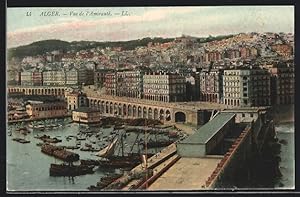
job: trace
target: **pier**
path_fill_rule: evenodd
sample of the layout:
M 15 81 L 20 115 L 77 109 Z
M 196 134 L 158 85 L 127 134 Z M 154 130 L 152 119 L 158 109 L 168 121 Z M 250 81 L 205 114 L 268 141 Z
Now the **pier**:
M 135 167 L 129 174 L 124 175 L 103 190 L 112 190 L 116 189 L 129 190 L 143 189 L 150 190 L 203 190 L 218 188 L 220 183 L 225 179 L 231 176 L 232 171 L 244 162 L 247 162 L 252 153 L 254 146 L 259 151 L 265 143 L 266 136 L 273 132 L 273 122 L 270 118 L 267 109 L 252 108 L 250 109 L 244 109 L 223 111 L 212 119 L 193 134 L 172 144 L 164 149 L 160 152 L 148 159 L 148 167 L 153 173 L 143 181 L 129 178 L 129 176 L 138 172 L 142 172 L 145 168 L 142 164 Z M 194 144 L 191 149 L 189 143 Z M 265 136 L 262 138 L 258 136 Z

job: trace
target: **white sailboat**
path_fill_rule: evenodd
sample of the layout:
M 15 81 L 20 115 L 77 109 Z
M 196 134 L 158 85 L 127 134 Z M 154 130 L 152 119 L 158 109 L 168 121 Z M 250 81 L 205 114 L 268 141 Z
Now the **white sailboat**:
M 115 146 L 116 146 L 116 142 L 118 141 L 118 138 L 115 138 L 110 144 L 103 149 L 101 150 L 96 154 L 95 155 L 99 157 L 105 157 L 105 158 L 109 157 L 113 155 Z

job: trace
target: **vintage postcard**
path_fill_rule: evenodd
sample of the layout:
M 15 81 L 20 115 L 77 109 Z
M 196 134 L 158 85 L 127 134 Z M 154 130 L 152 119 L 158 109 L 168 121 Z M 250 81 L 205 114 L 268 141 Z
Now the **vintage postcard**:
M 294 110 L 295 75 L 294 68 L 294 6 L 174 6 L 152 7 L 7 7 L 7 134 L 7 191 L 83 191 L 187 191 L 257 189 L 295 189 Z

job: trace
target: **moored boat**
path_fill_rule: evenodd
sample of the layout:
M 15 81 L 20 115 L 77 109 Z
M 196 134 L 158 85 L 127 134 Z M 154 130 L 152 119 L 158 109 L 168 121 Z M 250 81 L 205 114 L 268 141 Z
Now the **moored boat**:
M 93 168 L 95 167 L 93 166 L 84 165 L 62 164 L 51 164 L 50 167 L 50 176 L 77 176 L 81 175 L 90 174 L 94 173 Z
M 13 138 L 12 140 L 17 142 L 25 144 L 26 143 L 31 143 L 29 142 L 31 141 L 20 138 Z

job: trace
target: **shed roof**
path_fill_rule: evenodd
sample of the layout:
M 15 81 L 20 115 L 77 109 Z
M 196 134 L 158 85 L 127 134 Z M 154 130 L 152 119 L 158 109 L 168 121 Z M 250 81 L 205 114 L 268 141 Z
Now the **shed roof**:
M 181 144 L 205 144 L 216 134 L 217 134 L 220 129 L 236 115 L 233 113 L 220 113 L 214 118 L 199 129 L 192 135 L 188 137 L 180 142 L 178 143 Z

